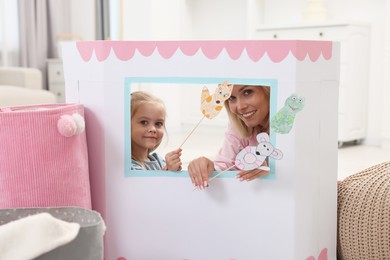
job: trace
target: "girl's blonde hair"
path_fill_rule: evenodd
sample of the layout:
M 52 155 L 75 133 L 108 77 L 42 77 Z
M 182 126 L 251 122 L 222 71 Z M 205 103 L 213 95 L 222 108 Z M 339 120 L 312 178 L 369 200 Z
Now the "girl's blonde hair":
M 141 105 L 146 104 L 152 104 L 161 106 L 164 112 L 164 120 L 166 117 L 166 111 L 164 102 L 160 99 L 151 94 L 144 91 L 136 91 L 132 93 L 131 92 L 131 96 L 130 100 L 131 106 L 130 110 L 131 114 L 131 119 L 135 115 Z M 154 151 L 159 146 L 161 142 L 147 152 L 150 153 Z M 133 158 L 138 161 L 137 158 Z M 164 126 L 164 131 L 165 129 L 165 124 Z
M 230 111 L 229 102 L 229 100 L 225 100 L 225 107 L 228 115 L 231 122 L 238 131 L 241 136 L 243 137 L 247 137 L 251 136 L 254 132 L 258 133 L 263 132 L 269 132 L 269 110 L 266 124 L 255 127 L 251 127 L 249 128 L 238 116 Z M 270 87 L 266 86 L 255 86 L 260 88 L 263 92 L 267 100 L 270 100 Z

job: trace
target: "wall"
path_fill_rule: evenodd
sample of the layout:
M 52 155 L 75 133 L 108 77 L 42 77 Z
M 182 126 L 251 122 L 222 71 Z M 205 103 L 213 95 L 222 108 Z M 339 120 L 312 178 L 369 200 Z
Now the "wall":
M 72 34 L 80 35 L 82 39 L 86 41 L 95 40 L 96 38 L 95 15 L 95 0 L 85 0 L 81 1 L 77 0 L 71 0 L 71 17 L 72 15 L 71 24 L 71 30 Z
M 246 39 L 246 25 L 247 27 L 246 18 L 246 2 L 241 0 L 212 0 L 214 1 L 206 0 L 187 0 L 186 3 L 190 10 L 192 15 L 188 18 L 191 26 L 192 34 L 189 38 L 196 39 L 224 39 L 228 40 L 241 39 Z
M 183 19 L 182 6 L 182 0 L 167 0 L 163 1 L 155 0 L 145 0 L 141 1 L 137 0 L 127 0 L 123 2 L 123 38 L 127 40 L 149 40 L 153 39 L 164 40 L 175 40 L 182 39 L 181 32 L 185 32 L 185 28 L 181 27 L 186 24 Z
M 154 0 L 123 0 L 123 40 L 132 40 L 223 39 L 251 39 L 252 32 L 256 29 L 257 25 L 270 26 L 303 23 L 302 13 L 306 6 L 306 0 L 205 0 L 168 0 L 164 1 Z M 389 0 L 328 0 L 323 2 L 328 11 L 328 21 L 363 21 L 371 23 L 371 42 L 370 51 L 371 55 L 369 76 L 370 80 L 369 89 L 368 133 L 365 143 L 372 145 L 383 145 L 390 137 L 388 131 L 390 127 L 387 119 L 390 115 L 389 108 L 385 103 L 390 87 L 389 77 L 385 72 L 389 71 L 389 36 L 386 29 L 389 25 L 386 13 L 390 7 Z M 92 10 L 94 5 L 92 0 L 79 1 L 71 0 L 74 5 L 72 22 L 73 28 L 87 40 L 93 38 L 93 32 L 91 22 L 94 18 L 84 10 Z
M 390 73 L 388 73 L 390 70 L 390 31 L 388 28 L 390 28 L 390 1 L 386 1 L 386 6 L 385 10 L 386 13 L 385 18 L 386 16 L 385 28 L 387 28 L 385 32 L 385 40 L 384 63 L 385 61 L 384 68 L 384 75 L 384 81 L 383 94 L 382 98 L 383 104 L 382 110 L 384 111 L 382 118 L 384 126 L 382 129 L 382 145 L 385 147 L 390 148 L 390 119 L 389 121 L 390 115 L 390 102 L 388 101 L 390 96 Z

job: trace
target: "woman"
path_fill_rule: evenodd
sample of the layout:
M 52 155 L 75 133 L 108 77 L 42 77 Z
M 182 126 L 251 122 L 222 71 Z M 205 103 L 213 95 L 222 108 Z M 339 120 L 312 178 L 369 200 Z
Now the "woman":
M 257 145 L 256 135 L 261 132 L 269 132 L 269 115 L 270 93 L 270 87 L 246 85 L 234 85 L 230 98 L 225 102 L 225 106 L 229 115 L 230 123 L 226 133 L 223 145 L 218 154 L 213 161 L 205 157 L 198 158 L 190 162 L 188 169 L 191 180 L 195 187 L 202 189 L 208 185 L 208 179 L 212 172 L 216 170 L 222 171 L 234 166 L 235 157 L 242 149 L 249 145 L 253 146 Z M 261 176 L 267 175 L 268 172 L 256 169 L 252 170 L 238 172 L 236 177 L 241 181 L 250 181 Z

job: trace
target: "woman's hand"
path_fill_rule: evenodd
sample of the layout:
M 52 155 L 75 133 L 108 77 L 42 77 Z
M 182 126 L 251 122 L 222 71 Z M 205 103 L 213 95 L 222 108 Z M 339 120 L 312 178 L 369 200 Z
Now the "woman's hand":
M 240 171 L 235 177 L 241 181 L 251 181 L 257 178 L 268 175 L 269 171 L 268 163 L 265 161 L 260 168 L 249 170 L 244 171 Z
M 182 150 L 183 149 L 179 148 L 166 154 L 165 158 L 166 164 L 165 170 L 178 171 L 179 171 L 183 168 L 181 167 L 182 163 L 180 158 Z
M 209 159 L 205 157 L 200 157 L 196 159 L 195 159 L 189 163 L 188 170 L 192 182 L 194 186 L 200 188 L 198 189 L 202 189 L 208 186 L 208 181 L 209 177 L 214 170 L 214 163 Z

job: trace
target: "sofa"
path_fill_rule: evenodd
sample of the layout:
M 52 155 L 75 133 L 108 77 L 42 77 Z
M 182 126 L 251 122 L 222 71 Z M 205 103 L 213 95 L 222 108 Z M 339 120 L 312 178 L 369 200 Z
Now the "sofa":
M 51 92 L 47 90 L 43 89 L 42 74 L 40 70 L 34 68 L 12 67 L 0 67 L 0 107 L 26 105 L 39 104 L 56 103 L 56 96 Z

